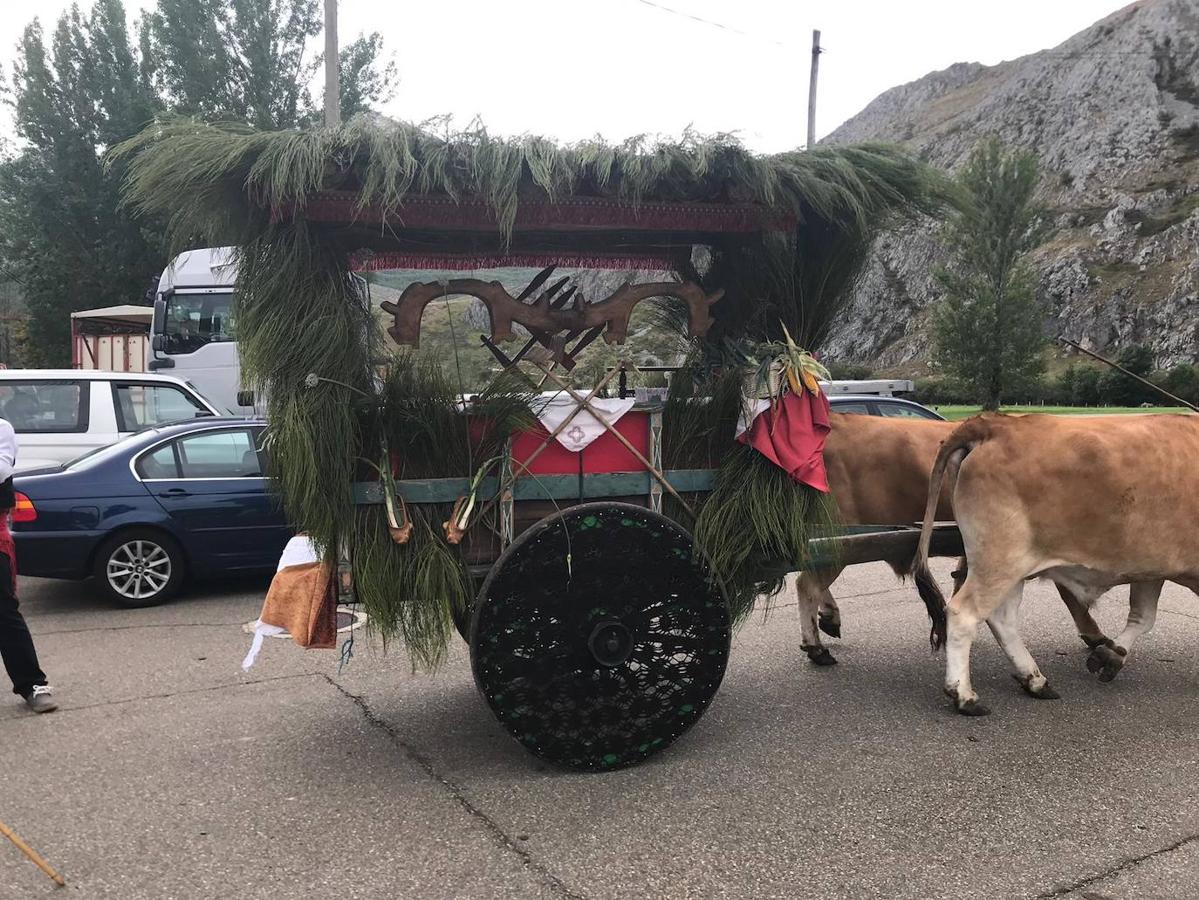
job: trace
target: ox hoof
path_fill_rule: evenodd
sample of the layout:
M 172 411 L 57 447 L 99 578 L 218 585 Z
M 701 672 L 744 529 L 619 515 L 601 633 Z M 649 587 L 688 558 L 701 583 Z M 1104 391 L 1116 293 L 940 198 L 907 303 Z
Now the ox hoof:
M 1046 680 L 1039 688 L 1033 688 L 1031 677 L 1024 677 L 1013 674 L 1014 679 L 1028 695 L 1036 699 L 1045 700 L 1055 700 L 1060 699 L 1060 695 L 1051 687 Z
M 1088 647 L 1093 650 L 1100 646 L 1110 647 L 1114 647 L 1112 640 L 1104 636 L 1101 636 L 1097 638 L 1084 635 L 1079 636 Z
M 841 625 L 839 613 L 821 610 L 818 615 L 818 626 L 819 630 L 832 637 L 837 638 L 841 638 Z
M 839 662 L 825 647 L 820 648 L 806 651 L 811 662 L 815 665 L 825 667 L 835 665 Z
M 956 709 L 959 714 L 973 717 L 990 715 L 990 709 L 982 704 L 977 699 L 963 700 L 956 701 Z
M 1108 683 L 1115 679 L 1125 662 L 1126 651 L 1114 646 L 1099 645 L 1093 649 L 1087 660 L 1087 667 L 1089 671 L 1099 676 L 1099 682 Z

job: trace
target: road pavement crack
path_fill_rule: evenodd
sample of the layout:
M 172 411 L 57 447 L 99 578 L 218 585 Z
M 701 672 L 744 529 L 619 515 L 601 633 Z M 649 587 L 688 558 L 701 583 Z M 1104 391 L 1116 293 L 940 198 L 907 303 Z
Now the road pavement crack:
M 1158 608 L 1160 612 L 1169 614 L 1194 620 L 1199 620 L 1199 617 L 1192 614 L 1166 608 Z
M 1059 887 L 1037 895 L 1035 900 L 1047 900 L 1068 895 L 1123 873 L 1147 861 L 1163 855 L 1171 853 L 1199 840 L 1199 833 L 1178 840 L 1171 844 L 1148 853 L 1126 859 L 1098 874 L 1087 876 L 1067 885 Z
M 362 696 L 352 693 L 328 675 L 321 675 L 332 687 L 355 704 L 369 724 L 380 730 L 433 780 L 440 784 L 454 801 L 470 816 L 481 825 L 502 848 L 517 856 L 525 868 L 536 875 L 546 888 L 565 900 L 586 900 L 585 896 L 573 891 L 530 852 L 524 848 L 493 819 L 472 803 L 461 787 L 439 771 L 428 757 L 400 735 L 397 729 L 374 711 Z

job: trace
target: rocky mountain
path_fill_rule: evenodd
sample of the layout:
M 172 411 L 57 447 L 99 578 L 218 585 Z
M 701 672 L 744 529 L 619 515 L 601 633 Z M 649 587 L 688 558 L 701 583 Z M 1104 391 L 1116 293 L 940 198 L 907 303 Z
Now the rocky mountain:
M 831 144 L 881 140 L 904 143 L 932 163 L 953 172 L 985 134 L 1036 151 L 1043 168 L 1042 201 L 1054 216 L 1055 231 L 1036 255 L 1048 334 L 1066 336 L 1096 350 L 1115 350 L 1132 343 L 1151 347 L 1158 367 L 1199 360 L 1199 0 L 1141 0 L 1102 20 L 1054 48 L 993 66 L 963 62 L 882 94 L 825 140 Z M 942 257 L 931 222 L 884 235 L 877 246 L 846 317 L 824 352 L 833 359 L 872 361 L 884 366 L 917 372 L 929 349 L 928 313 L 938 294 L 931 272 Z

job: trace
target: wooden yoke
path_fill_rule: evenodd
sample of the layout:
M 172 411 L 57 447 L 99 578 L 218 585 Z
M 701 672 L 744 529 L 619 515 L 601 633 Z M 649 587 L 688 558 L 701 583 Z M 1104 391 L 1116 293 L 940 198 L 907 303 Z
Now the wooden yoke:
M 643 300 L 655 297 L 674 297 L 686 303 L 689 309 L 688 336 L 702 337 L 713 323 L 709 308 L 723 297 L 723 289 L 708 294 L 694 282 L 666 282 L 622 285 L 605 299 L 595 303 L 586 303 L 577 292 L 570 307 L 553 308 L 548 291 L 530 305 L 510 295 L 499 281 L 465 278 L 439 282 L 415 283 L 405 289 L 396 303 L 384 302 L 380 307 L 395 318 L 388 332 L 398 345 L 419 347 L 420 323 L 425 307 L 435 299 L 455 295 L 471 296 L 483 302 L 489 311 L 492 341 L 511 341 L 515 336 L 512 329 L 514 321 L 532 332 L 552 336 L 567 332 L 580 332 L 606 324 L 604 338 L 610 344 L 622 344 L 627 336 L 629 319 L 635 306 Z

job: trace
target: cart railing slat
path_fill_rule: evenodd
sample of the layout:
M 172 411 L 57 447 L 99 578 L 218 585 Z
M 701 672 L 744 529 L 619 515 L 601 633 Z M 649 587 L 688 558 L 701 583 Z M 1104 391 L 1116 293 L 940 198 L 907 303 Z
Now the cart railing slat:
M 515 500 L 570 500 L 615 497 L 646 496 L 650 495 L 652 476 L 647 472 L 621 473 L 551 474 L 525 475 L 517 478 L 512 490 Z M 469 491 L 470 478 L 403 479 L 396 482 L 398 493 L 409 503 L 451 503 Z M 666 480 L 680 493 L 711 491 L 715 473 L 712 469 L 680 469 L 665 471 Z M 379 504 L 383 502 L 382 488 L 378 482 L 360 482 L 355 485 L 355 503 L 362 505 Z M 500 480 L 494 476 L 482 479 L 476 495 L 478 500 L 487 501 L 495 498 Z

